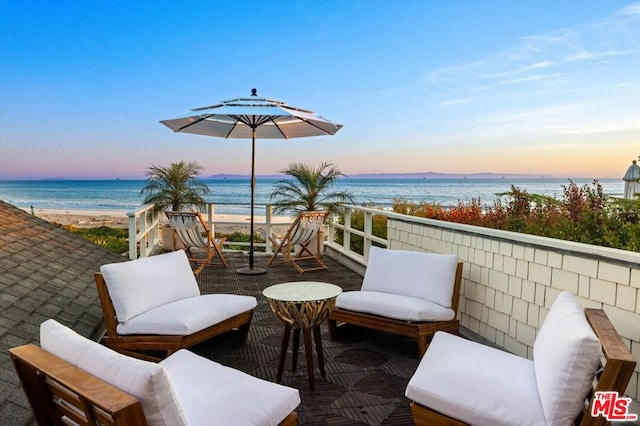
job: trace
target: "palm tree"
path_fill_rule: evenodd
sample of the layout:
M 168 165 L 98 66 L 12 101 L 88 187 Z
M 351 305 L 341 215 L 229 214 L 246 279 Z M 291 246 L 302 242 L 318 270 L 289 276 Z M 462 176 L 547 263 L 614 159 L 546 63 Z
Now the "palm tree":
M 168 167 L 152 165 L 147 171 L 147 182 L 139 195 L 146 195 L 142 204 L 154 204 L 154 212 L 159 213 L 165 210 L 179 211 L 189 207 L 203 208 L 205 204 L 203 196 L 210 193 L 208 186 L 197 178 L 203 167 L 194 161 L 188 162 L 181 161 L 176 163 L 171 163 Z
M 339 169 L 330 162 L 326 161 L 315 167 L 302 163 L 293 163 L 280 172 L 294 179 L 283 178 L 274 184 L 275 188 L 270 196 L 271 200 L 276 200 L 273 204 L 275 214 L 287 211 L 295 212 L 320 210 L 335 213 L 341 204 L 354 202 L 350 191 L 330 191 L 330 188 L 338 177 L 345 176 Z

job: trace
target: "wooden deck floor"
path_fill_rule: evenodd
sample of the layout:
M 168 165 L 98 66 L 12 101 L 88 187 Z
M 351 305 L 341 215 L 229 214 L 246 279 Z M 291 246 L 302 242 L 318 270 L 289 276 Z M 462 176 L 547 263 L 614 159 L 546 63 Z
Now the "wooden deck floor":
M 412 425 L 409 402 L 404 396 L 405 387 L 418 364 L 417 343 L 409 339 L 349 326 L 342 327 L 338 340 L 331 341 L 325 324 L 322 328 L 326 378 L 321 378 L 315 361 L 316 370 L 315 391 L 310 391 L 306 375 L 304 348 L 301 344 L 296 373 L 292 372 L 290 348 L 282 383 L 299 389 L 302 402 L 298 409 L 299 425 Z M 315 271 L 299 274 L 290 264 L 282 264 L 268 268 L 266 274 L 253 276 L 241 275 L 235 271 L 248 263 L 248 255 L 240 253 L 224 253 L 230 267 L 208 266 L 198 278 L 203 294 L 222 292 L 255 296 L 258 301 L 247 342 L 240 343 L 230 336 L 222 336 L 194 347 L 193 351 L 210 359 L 267 380 L 275 381 L 283 326 L 273 313 L 261 291 L 270 285 L 291 281 L 321 281 L 335 284 L 346 290 L 358 290 L 362 281 L 361 276 L 325 256 L 323 260 L 330 266 L 328 271 Z M 267 258 L 256 255 L 255 266 L 265 266 Z

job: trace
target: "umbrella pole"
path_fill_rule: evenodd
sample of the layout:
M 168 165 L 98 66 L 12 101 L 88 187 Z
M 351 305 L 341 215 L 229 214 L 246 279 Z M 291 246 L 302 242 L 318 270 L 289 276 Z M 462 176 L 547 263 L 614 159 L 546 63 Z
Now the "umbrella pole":
M 250 240 L 249 263 L 249 267 L 240 268 L 237 272 L 244 275 L 254 275 L 261 274 L 267 271 L 263 268 L 254 267 L 254 203 L 255 181 L 255 136 L 256 130 L 254 126 L 252 129 L 252 147 L 251 170 L 251 202 L 250 206 L 251 210 L 250 215 Z

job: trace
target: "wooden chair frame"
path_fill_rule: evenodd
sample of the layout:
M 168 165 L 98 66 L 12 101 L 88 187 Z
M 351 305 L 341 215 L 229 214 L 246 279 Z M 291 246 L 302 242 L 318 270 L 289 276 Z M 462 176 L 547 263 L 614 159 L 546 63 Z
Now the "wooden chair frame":
M 61 426 L 68 424 L 61 420 L 65 416 L 80 425 L 95 426 L 101 425 L 118 426 L 143 426 L 148 424 L 140 402 L 133 396 L 121 390 L 35 345 L 28 344 L 23 346 L 9 349 L 9 354 L 13 362 L 24 391 L 37 421 L 41 425 Z M 296 426 L 297 412 L 293 411 L 279 425 L 284 426 Z
M 331 311 L 328 317 L 328 326 L 331 339 L 336 339 L 338 328 L 337 322 L 342 322 L 394 334 L 417 338 L 419 358 L 423 356 L 428 346 L 427 339 L 437 331 L 447 331 L 455 334 L 459 334 L 459 327 L 458 310 L 463 264 L 459 262 L 456 269 L 452 298 L 451 308 L 455 313 L 454 319 L 447 321 L 419 322 L 406 321 L 389 318 L 376 315 L 337 308 Z
M 592 388 L 587 397 L 584 408 L 573 424 L 581 426 L 603 426 L 609 424 L 603 416 L 592 417 L 590 413 L 594 400 L 595 392 L 604 391 L 615 391 L 623 395 L 635 368 L 636 362 L 603 310 L 586 308 L 585 314 L 588 321 L 601 343 L 604 356 Z M 411 402 L 411 409 L 415 425 L 434 426 L 464 426 L 468 424 L 438 412 L 415 402 Z
M 194 263 L 198 267 L 193 271 L 196 276 L 208 265 L 211 264 L 216 255 L 220 258 L 222 264 L 226 269 L 227 263 L 222 252 L 223 245 L 227 237 L 216 238 L 210 231 L 203 216 L 200 212 L 167 211 L 165 213 L 172 228 L 173 251 L 177 249 L 177 239 L 181 242 L 188 256 L 189 261 Z M 172 220 L 180 220 L 185 224 L 187 220 L 194 222 L 194 228 L 189 231 L 182 231 L 173 226 Z M 201 249 L 206 251 L 205 256 L 196 256 L 192 250 L 194 248 Z M 203 229 L 203 234 L 198 229 L 198 220 Z
M 329 267 L 320 259 L 320 255 L 322 247 L 322 226 L 310 230 L 306 229 L 304 225 L 305 221 L 320 221 L 323 225 L 330 212 L 322 212 L 311 211 L 300 213 L 286 233 L 282 238 L 269 237 L 273 250 L 273 254 L 266 265 L 271 267 L 280 252 L 284 257 L 284 262 L 290 262 L 299 273 L 316 270 L 325 270 Z M 314 260 L 317 266 L 311 267 L 302 267 L 298 262 L 306 260 Z M 315 253 L 310 246 L 315 240 Z M 299 247 L 297 254 L 295 251 L 295 246 Z
M 95 278 L 103 315 L 106 332 L 101 341 L 108 347 L 121 353 L 136 357 L 158 362 L 158 358 L 143 353 L 147 351 L 166 351 L 166 357 L 180 349 L 187 348 L 233 329 L 238 329 L 240 341 L 245 341 L 249 331 L 253 310 L 249 310 L 236 315 L 193 334 L 184 336 L 172 335 L 119 335 L 117 331 L 118 319 L 103 276 L 100 272 L 95 272 Z

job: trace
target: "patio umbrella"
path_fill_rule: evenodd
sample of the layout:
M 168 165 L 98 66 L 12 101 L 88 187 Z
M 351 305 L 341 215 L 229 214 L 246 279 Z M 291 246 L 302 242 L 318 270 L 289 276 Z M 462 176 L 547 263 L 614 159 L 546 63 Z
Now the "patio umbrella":
M 258 97 L 256 89 L 252 89 L 251 97 L 230 99 L 215 105 L 193 109 L 190 113 L 175 118 L 159 121 L 176 132 L 181 132 L 225 138 L 252 138 L 251 177 L 251 205 L 249 266 L 238 270 L 240 274 L 257 274 L 266 272 L 263 268 L 254 267 L 254 201 L 255 179 L 255 139 L 284 139 L 335 134 L 342 126 L 318 115 L 311 111 L 289 106 L 285 103 L 280 101 Z
M 628 199 L 634 199 L 634 194 L 640 192 L 640 184 L 638 181 L 640 178 L 640 166 L 637 165 L 637 161 L 633 160 L 631 165 L 627 170 L 623 178 L 625 182 L 624 193 L 624 197 Z

